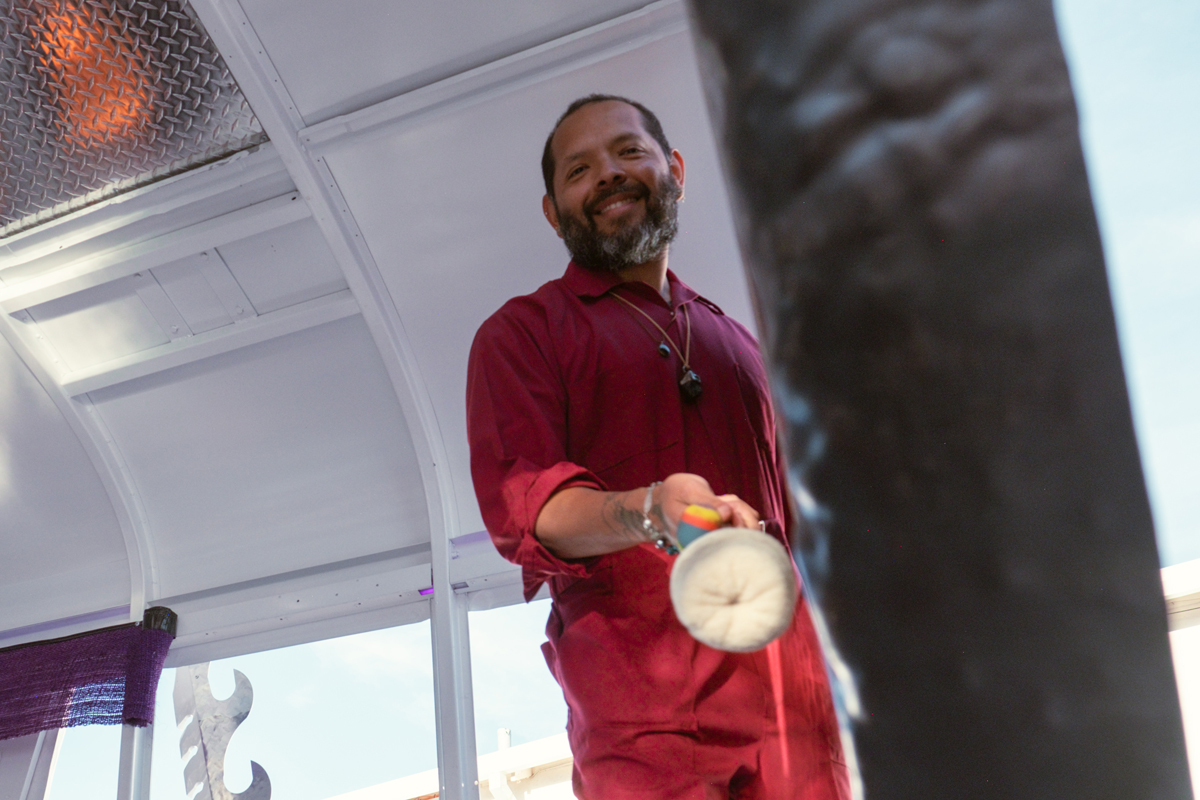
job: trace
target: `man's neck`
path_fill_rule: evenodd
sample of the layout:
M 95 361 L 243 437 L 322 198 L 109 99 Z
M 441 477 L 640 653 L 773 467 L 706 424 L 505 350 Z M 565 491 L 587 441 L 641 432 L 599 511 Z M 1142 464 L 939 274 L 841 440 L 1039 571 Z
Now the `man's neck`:
M 653 287 L 669 305 L 671 300 L 669 283 L 667 279 L 667 257 L 665 253 L 661 258 L 622 270 L 619 274 L 622 279 L 629 282 L 638 281 Z

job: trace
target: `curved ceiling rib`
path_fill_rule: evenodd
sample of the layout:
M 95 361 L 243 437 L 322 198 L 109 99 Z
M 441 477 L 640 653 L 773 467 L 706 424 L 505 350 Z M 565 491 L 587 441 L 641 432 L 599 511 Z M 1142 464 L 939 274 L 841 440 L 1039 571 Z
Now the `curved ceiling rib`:
M 142 502 L 121 455 L 99 416 L 92 409 L 90 401 L 85 397 L 73 399 L 51 375 L 13 327 L 13 320 L 5 313 L 0 326 L 0 333 L 31 372 L 63 416 L 88 456 L 102 483 L 120 527 L 126 551 L 130 580 L 129 616 L 131 620 L 141 620 L 147 599 L 157 595 L 157 573 L 153 550 Z
M 404 414 L 417 458 L 426 501 L 429 528 L 433 591 L 430 599 L 439 772 L 442 796 L 453 798 L 471 796 L 476 777 L 474 724 L 469 661 L 461 657 L 467 645 L 467 602 L 457 597 L 450 578 L 451 538 L 459 534 L 460 520 L 442 431 L 414 351 L 373 257 L 330 172 L 306 153 L 299 136 L 305 123 L 239 3 L 216 0 L 193 0 L 192 4 L 222 53 L 296 184 L 304 196 L 359 305 Z
M 449 540 L 462 534 L 463 505 L 457 497 L 444 432 L 434 403 L 396 303 L 325 158 L 326 149 L 350 139 L 482 101 L 686 31 L 686 12 L 679 0 L 662 0 L 417 90 L 313 126 L 308 126 L 241 5 L 235 0 L 192 0 L 192 5 L 221 52 L 296 185 L 311 208 L 312 215 L 338 261 L 385 364 L 417 450 L 428 508 L 435 569 L 450 556 L 436 556 Z
M 432 561 L 433 595 L 431 603 L 439 763 L 443 797 L 469 796 L 471 784 L 475 782 L 474 723 L 470 695 L 469 663 L 458 656 L 466 645 L 466 603 L 456 598 L 450 577 L 450 539 L 459 534 L 459 518 L 444 440 L 433 403 L 398 312 L 390 298 L 380 272 L 331 175 L 308 156 L 298 136 L 304 122 L 239 3 L 218 0 L 193 0 L 192 4 L 222 53 L 296 184 L 304 196 L 359 305 L 404 414 L 416 454 L 426 500 Z
M 404 328 L 365 243 L 332 180 L 307 155 L 298 136 L 305 124 L 240 6 L 235 2 L 192 0 L 192 6 L 217 45 L 309 208 L 345 275 L 382 358 L 412 434 L 427 499 L 432 540 L 446 540 L 458 534 L 458 516 L 444 454 L 444 445 L 435 409 L 422 380 Z

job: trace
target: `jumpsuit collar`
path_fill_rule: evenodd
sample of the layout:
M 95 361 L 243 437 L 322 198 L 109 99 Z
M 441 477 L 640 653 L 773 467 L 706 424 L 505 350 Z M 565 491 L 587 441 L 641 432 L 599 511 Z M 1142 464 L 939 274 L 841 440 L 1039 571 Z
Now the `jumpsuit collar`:
M 564 282 L 578 297 L 592 299 L 599 298 L 618 286 L 628 291 L 667 307 L 668 305 L 661 295 L 650 286 L 639 281 L 626 282 L 613 273 L 588 270 L 571 261 L 563 277 Z M 668 267 L 667 278 L 672 300 L 669 309 L 674 310 L 683 304 L 694 300 L 699 296 L 695 291 L 678 279 Z

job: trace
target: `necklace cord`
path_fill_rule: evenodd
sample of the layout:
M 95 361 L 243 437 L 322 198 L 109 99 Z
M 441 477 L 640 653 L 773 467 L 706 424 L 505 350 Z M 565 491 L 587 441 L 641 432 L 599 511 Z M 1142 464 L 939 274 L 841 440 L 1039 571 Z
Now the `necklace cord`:
M 690 315 L 686 303 L 681 306 L 683 311 L 686 326 L 685 349 L 685 354 L 684 358 L 685 368 L 690 369 L 689 360 L 690 362 L 690 349 L 692 330 L 690 319 Z
M 685 303 L 681 305 L 684 315 L 686 327 L 684 350 L 682 352 L 669 335 L 648 313 L 614 291 L 612 296 L 630 308 L 644 316 L 661 334 L 680 358 L 682 363 L 682 367 L 685 371 L 690 370 L 690 354 L 691 332 L 690 316 Z

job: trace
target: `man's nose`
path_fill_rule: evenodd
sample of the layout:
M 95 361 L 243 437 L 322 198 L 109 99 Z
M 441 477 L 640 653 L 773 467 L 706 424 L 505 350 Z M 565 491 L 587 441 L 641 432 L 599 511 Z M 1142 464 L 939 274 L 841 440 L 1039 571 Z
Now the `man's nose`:
M 599 186 L 604 186 L 617 185 L 626 181 L 626 176 L 619 163 L 611 159 L 606 159 L 603 163 L 600 172 Z

